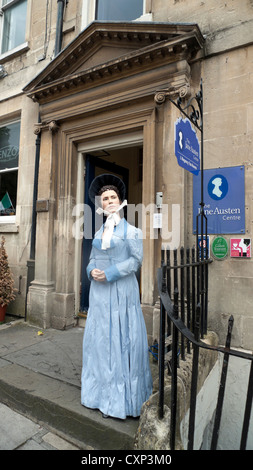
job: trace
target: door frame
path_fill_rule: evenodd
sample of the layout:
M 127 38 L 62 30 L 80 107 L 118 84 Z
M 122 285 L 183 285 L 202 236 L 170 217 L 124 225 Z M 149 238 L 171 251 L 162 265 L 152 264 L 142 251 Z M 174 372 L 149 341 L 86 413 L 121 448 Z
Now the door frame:
M 85 203 L 86 161 L 85 163 L 86 157 L 91 152 L 99 151 L 109 149 L 117 149 L 142 145 L 143 147 L 143 132 L 139 130 L 133 131 L 129 130 L 129 133 L 101 138 L 101 137 L 93 141 L 79 144 L 77 156 L 78 161 L 77 166 L 77 190 L 76 203 L 81 204 Z M 75 243 L 75 258 L 74 279 L 75 301 L 75 314 L 79 313 L 80 309 L 84 307 L 81 298 L 81 293 L 83 288 L 82 283 L 83 270 L 82 263 L 83 237 L 81 240 L 76 238 Z M 129 170 L 126 168 L 120 165 L 105 161 L 99 157 L 91 156 L 95 163 L 94 167 L 98 166 L 99 167 L 110 173 L 124 174 L 127 192 L 128 192 L 128 188 Z

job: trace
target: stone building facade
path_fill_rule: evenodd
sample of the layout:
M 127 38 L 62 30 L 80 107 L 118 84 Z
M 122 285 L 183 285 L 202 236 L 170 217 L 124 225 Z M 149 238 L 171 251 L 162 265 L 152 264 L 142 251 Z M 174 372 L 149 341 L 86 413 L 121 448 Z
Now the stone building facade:
M 160 263 L 161 232 L 154 224 L 154 213 L 159 213 L 158 198 L 162 195 L 162 203 L 167 211 L 168 231 L 172 234 L 169 242 L 191 247 L 195 241 L 193 230 L 194 178 L 192 173 L 179 166 L 174 151 L 174 125 L 181 114 L 171 101 L 181 97 L 184 103 L 198 92 L 201 79 L 203 83 L 204 129 L 204 169 L 243 167 L 245 175 L 242 199 L 245 223 L 241 233 L 210 233 L 210 247 L 218 235 L 225 238 L 229 246 L 232 238 L 252 238 L 252 203 L 253 63 L 253 4 L 251 0 L 204 1 L 168 0 L 140 0 L 135 2 L 82 0 L 71 1 L 1 0 L 0 108 L 0 201 L 9 194 L 11 203 L 0 212 L 0 232 L 6 238 L 6 246 L 18 293 L 8 311 L 42 327 L 65 328 L 72 326 L 78 313 L 87 310 L 87 283 L 85 271 L 92 235 L 87 187 L 93 176 L 102 172 L 113 172 L 123 177 L 127 185 L 129 204 L 135 208 L 134 217 L 144 230 L 144 260 L 140 277 L 140 290 L 143 308 L 149 332 L 152 338 L 153 312 L 157 299 L 156 270 Z M 235 316 L 234 345 L 252 350 L 253 312 L 251 302 L 252 280 L 252 259 L 232 258 L 229 253 L 221 261 L 216 258 L 210 267 L 209 325 L 220 334 L 220 340 L 224 341 L 228 316 Z

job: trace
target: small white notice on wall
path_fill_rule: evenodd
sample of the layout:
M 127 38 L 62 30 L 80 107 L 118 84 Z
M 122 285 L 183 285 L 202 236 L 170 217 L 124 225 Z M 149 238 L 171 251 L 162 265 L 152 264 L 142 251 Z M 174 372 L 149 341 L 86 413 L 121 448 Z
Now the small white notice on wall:
M 156 229 L 154 228 L 158 229 L 162 228 L 162 213 L 154 213 L 153 216 L 153 228 Z

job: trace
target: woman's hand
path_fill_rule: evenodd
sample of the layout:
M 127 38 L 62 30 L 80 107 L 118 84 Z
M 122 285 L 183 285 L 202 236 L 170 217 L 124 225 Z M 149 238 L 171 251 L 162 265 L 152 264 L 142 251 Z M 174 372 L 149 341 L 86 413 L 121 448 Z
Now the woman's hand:
M 100 282 L 102 282 L 106 280 L 106 277 L 104 271 L 102 271 L 98 269 L 97 270 L 96 268 L 91 271 L 91 275 L 94 280 Z

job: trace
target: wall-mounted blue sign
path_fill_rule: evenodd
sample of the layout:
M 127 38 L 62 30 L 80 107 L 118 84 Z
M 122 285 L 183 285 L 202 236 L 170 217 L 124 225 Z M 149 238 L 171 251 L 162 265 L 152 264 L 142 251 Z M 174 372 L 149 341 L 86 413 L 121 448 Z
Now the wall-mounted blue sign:
M 183 168 L 187 170 L 196 175 L 198 175 L 200 168 L 200 148 L 198 139 L 196 133 L 196 131 L 192 128 L 190 120 L 186 118 L 186 119 L 179 118 L 175 123 L 175 154 L 177 158 L 178 164 Z
M 204 185 L 203 183 L 204 201 L 204 211 L 207 217 L 207 232 L 210 234 L 228 234 L 245 233 L 245 171 L 244 166 L 231 167 L 205 170 L 203 174 Z M 196 233 L 196 215 L 200 212 L 201 188 L 201 175 L 193 176 L 193 232 Z

